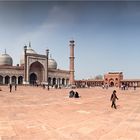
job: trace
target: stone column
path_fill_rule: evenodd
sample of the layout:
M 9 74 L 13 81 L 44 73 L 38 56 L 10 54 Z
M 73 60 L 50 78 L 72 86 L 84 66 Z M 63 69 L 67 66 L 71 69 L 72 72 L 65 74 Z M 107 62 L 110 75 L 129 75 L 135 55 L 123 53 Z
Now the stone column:
M 18 86 L 18 75 L 16 78 L 16 83 Z
M 75 44 L 74 46 L 74 40 L 71 40 L 70 43 L 69 47 L 70 45 L 70 58 L 69 56 L 70 62 L 70 85 L 74 85 L 75 84 L 74 75 L 74 57 L 75 59 L 74 54 L 74 48 Z
M 69 79 L 67 79 L 67 87 L 69 84 Z
M 12 77 L 10 75 L 10 78 L 9 83 L 12 84 Z
M 62 78 L 60 78 L 59 80 L 59 84 L 61 87 L 62 83 Z
M 60 87 L 60 78 L 57 79 L 58 83 L 58 87 Z
M 53 84 L 53 80 L 51 76 L 51 87 Z
M 65 77 L 65 81 L 64 85 L 67 86 L 67 79 Z
M 57 77 L 56 79 L 56 83 L 55 81 L 56 84 L 55 85 L 59 84 L 58 83 Z

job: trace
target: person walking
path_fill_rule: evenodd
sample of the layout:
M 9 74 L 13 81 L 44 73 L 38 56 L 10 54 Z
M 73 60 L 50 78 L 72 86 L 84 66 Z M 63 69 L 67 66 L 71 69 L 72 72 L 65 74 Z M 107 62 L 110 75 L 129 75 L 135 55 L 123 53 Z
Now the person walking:
M 111 108 L 112 107 L 113 109 L 113 106 L 116 110 L 117 109 L 116 104 L 116 98 L 118 101 L 118 98 L 116 94 L 116 90 L 114 90 L 112 94 L 110 99 L 112 102 Z
M 10 92 L 12 92 L 12 84 L 9 85 L 10 89 Z

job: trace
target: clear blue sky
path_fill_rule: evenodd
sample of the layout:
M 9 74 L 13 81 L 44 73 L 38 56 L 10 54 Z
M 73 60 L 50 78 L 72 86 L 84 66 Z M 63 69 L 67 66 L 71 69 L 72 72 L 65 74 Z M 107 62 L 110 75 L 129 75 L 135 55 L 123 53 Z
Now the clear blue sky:
M 28 2 L 26 1 L 22 2 L 0 2 L 0 53 L 3 53 L 5 48 L 7 51 L 7 53 L 11 55 L 13 59 L 15 65 L 19 62 L 22 51 L 24 45 L 31 41 L 32 47 L 35 51 L 41 54 L 45 54 L 46 48 L 49 48 L 53 58 L 58 62 L 58 68 L 63 69 L 69 69 L 69 40 L 74 38 L 76 47 L 75 48 L 75 75 L 76 79 L 90 78 L 95 76 L 99 74 L 104 74 L 110 71 L 123 71 L 125 78 L 140 78 L 140 9 L 140 2 L 132 2 L 128 1 L 120 2 L 103 1 L 97 2 L 87 2 L 81 1 L 73 2 L 75 1 L 51 2 L 44 1 L 40 2 L 34 1 Z

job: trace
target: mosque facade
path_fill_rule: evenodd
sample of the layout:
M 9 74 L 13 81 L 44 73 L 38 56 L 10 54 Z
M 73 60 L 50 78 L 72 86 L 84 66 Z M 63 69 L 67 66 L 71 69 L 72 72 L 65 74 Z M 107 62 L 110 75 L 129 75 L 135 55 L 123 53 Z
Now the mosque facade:
M 36 53 L 32 48 L 30 43 L 29 42 L 29 46 L 24 46 L 24 50 L 20 59 L 20 65 L 14 66 L 13 65 L 13 60 L 11 56 L 5 52 L 4 54 L 0 54 L 0 83 L 1 85 L 10 84 L 16 84 L 20 85 L 25 84 L 29 84 L 33 85 L 38 84 L 48 84 L 51 86 L 56 86 L 60 87 L 61 86 L 65 86 L 63 87 L 70 85 L 74 83 L 74 42 L 73 39 L 70 43 L 70 68 L 69 70 L 58 69 L 57 67 L 57 63 L 53 58 L 49 58 L 49 52 L 50 51 L 46 50 L 46 54 L 44 55 Z

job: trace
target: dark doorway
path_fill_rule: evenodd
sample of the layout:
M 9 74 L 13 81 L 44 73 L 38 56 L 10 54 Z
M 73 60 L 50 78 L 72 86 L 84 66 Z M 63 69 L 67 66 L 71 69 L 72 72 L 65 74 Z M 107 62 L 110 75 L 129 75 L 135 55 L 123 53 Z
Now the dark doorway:
M 11 77 L 7 76 L 5 78 L 5 84 L 9 84 L 10 82 L 10 78 Z
M 0 84 L 4 84 L 3 81 L 3 77 L 1 75 L 0 77 Z
M 110 86 L 113 87 L 114 86 L 114 82 L 110 82 Z
M 16 84 L 16 77 L 14 76 L 12 76 L 12 84 Z
M 65 85 L 65 79 L 63 77 L 62 81 L 62 85 Z
M 24 77 L 20 76 L 18 78 L 18 84 L 23 84 L 23 78 Z
M 30 84 L 35 85 L 36 84 L 37 76 L 35 73 L 32 73 L 30 76 Z
M 49 77 L 48 80 L 48 84 L 51 85 L 51 77 Z
M 53 86 L 56 85 L 56 78 L 53 78 Z

